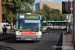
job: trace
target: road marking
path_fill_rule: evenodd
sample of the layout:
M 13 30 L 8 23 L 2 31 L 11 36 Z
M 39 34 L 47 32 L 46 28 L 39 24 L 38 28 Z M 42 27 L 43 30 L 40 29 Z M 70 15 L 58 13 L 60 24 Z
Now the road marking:
M 54 33 L 49 33 L 52 34 Z
M 55 33 L 51 32 L 53 33 L 44 33 L 47 34 L 51 34 L 51 35 L 55 34 L 55 35 L 59 33 Z
M 50 33 L 45 33 L 48 34 Z
M 44 45 L 43 43 L 42 45 Z
M 55 34 L 57 34 L 56 32 Z

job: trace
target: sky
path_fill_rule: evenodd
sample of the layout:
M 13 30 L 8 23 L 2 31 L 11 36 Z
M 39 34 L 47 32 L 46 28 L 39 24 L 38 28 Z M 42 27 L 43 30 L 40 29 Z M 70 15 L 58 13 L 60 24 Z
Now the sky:
M 54 2 L 58 2 L 67 1 L 69 0 L 52 0 Z M 40 0 L 35 0 L 35 4 L 36 3 L 40 2 Z M 35 10 L 35 6 L 34 4 L 33 10 Z M 51 0 L 49 0 L 47 0 L 49 1 Z

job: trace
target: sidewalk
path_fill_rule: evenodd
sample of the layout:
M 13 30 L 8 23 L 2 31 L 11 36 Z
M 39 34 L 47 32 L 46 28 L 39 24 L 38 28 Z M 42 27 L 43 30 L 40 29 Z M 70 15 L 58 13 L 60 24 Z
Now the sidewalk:
M 63 32 L 63 39 L 62 46 L 62 50 L 75 50 L 74 47 L 72 40 L 72 34 L 67 34 L 66 36 Z
M 7 30 L 7 35 L 2 35 L 2 32 L 0 32 L 0 40 L 3 40 L 15 37 L 15 32 L 12 30 Z

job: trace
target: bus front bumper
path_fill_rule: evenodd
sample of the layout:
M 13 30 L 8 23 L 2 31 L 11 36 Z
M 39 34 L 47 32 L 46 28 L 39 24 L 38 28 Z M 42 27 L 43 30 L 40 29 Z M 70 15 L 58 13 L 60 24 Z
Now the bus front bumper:
M 23 40 L 28 41 L 37 41 L 41 40 L 41 37 L 43 36 L 39 35 L 34 36 L 36 35 L 16 35 L 16 40 L 19 41 Z

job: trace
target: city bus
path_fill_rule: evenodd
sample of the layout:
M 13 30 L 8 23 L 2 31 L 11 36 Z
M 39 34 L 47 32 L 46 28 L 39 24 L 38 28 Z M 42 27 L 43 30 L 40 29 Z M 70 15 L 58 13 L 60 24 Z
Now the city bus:
M 19 41 L 23 40 L 28 41 L 40 41 L 42 37 L 41 24 L 41 15 L 37 14 L 18 14 L 16 17 L 17 20 L 16 25 L 16 40 Z
M 66 22 L 68 21 L 43 21 L 43 31 L 53 29 L 66 29 Z

